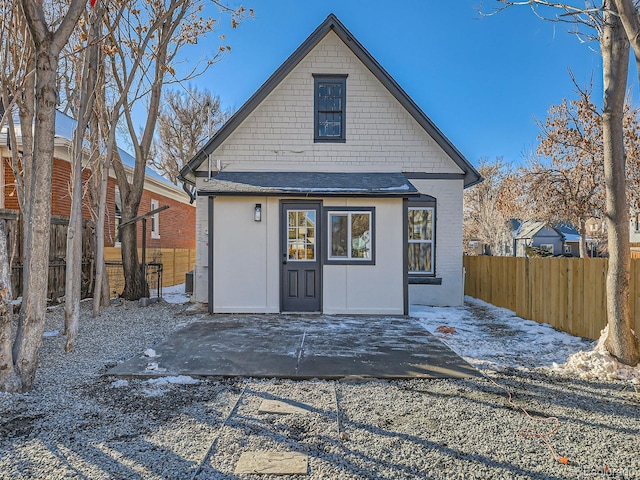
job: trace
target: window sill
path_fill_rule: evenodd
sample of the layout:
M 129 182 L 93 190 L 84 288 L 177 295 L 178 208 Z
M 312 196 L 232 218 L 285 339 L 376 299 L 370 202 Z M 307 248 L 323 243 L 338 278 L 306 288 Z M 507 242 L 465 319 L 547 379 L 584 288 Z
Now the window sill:
M 160 239 L 160 235 L 156 233 L 153 233 L 152 231 L 151 238 L 154 239 Z
M 375 265 L 375 261 L 371 260 L 363 260 L 347 259 L 343 260 L 331 259 L 327 259 L 324 261 L 324 265 L 364 265 Z
M 431 277 L 410 275 L 408 279 L 408 284 L 423 285 L 442 285 L 442 278 Z
M 333 138 L 329 137 L 327 138 L 314 138 L 314 143 L 346 143 L 346 139 L 344 138 Z

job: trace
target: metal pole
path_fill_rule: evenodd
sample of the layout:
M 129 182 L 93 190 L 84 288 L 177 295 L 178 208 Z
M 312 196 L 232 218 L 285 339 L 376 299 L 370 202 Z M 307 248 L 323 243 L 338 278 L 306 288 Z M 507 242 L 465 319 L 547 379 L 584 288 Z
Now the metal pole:
M 145 283 L 146 281 L 145 271 L 146 267 L 146 228 L 147 218 L 143 218 L 142 221 L 142 264 L 141 268 L 143 280 Z

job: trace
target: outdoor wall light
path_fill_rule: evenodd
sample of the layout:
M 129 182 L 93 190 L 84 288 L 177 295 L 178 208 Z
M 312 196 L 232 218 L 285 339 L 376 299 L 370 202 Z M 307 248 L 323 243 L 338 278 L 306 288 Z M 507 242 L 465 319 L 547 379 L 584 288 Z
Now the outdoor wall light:
M 261 204 L 255 204 L 254 213 L 254 221 L 257 222 L 261 222 L 262 210 Z

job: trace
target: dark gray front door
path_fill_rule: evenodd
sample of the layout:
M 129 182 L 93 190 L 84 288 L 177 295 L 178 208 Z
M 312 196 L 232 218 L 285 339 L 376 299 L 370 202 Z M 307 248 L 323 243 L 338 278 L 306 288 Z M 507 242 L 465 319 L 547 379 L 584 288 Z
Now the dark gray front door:
M 281 311 L 286 312 L 318 312 L 322 311 L 321 300 L 321 278 L 320 221 L 320 202 L 303 202 L 281 201 L 281 237 L 280 241 L 281 269 Z

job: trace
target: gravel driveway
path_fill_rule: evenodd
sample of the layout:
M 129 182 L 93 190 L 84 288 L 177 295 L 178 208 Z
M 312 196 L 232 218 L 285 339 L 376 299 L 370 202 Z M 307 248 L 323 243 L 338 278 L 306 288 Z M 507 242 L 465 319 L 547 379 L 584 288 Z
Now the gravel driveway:
M 76 350 L 68 355 L 63 352 L 64 338 L 54 332 L 62 330 L 62 309 L 50 312 L 34 391 L 24 395 L 0 394 L 0 479 L 137 479 L 193 479 L 235 479 L 234 470 L 242 451 L 299 452 L 309 456 L 308 476 L 289 477 L 318 479 L 419 478 L 505 478 L 573 479 L 578 478 L 640 478 L 640 397 L 633 387 L 620 382 L 597 383 L 557 377 L 535 370 L 510 370 L 475 379 L 447 380 L 366 381 L 355 378 L 342 381 L 232 380 L 176 378 L 157 381 L 125 380 L 102 376 L 107 369 L 146 350 L 198 317 L 184 306 L 160 303 L 143 308 L 128 302 L 108 308 L 98 320 L 91 319 L 88 303 L 83 304 L 83 318 Z M 257 413 L 263 400 L 281 400 L 301 406 L 306 411 L 288 415 Z M 535 435 L 556 429 L 552 416 L 557 418 L 557 431 L 546 438 Z M 245 475 L 240 478 L 290 478 L 265 475 Z M 554 456 L 568 458 L 567 466 L 555 460 Z

